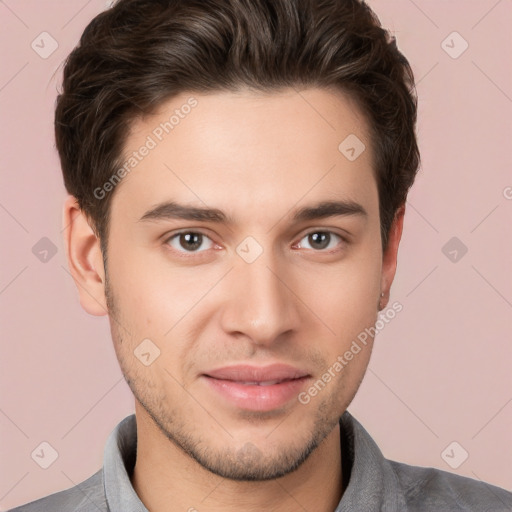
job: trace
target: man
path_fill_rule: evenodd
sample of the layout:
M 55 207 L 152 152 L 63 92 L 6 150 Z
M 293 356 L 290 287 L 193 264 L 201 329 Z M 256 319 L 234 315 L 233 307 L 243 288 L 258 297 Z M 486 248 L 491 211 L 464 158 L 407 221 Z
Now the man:
M 414 467 L 385 459 L 367 432 L 346 410 L 363 379 L 371 354 L 373 336 L 360 337 L 376 323 L 378 312 L 388 306 L 405 212 L 405 201 L 420 163 L 415 134 L 416 108 L 413 77 L 408 63 L 370 9 L 358 0 L 122 0 L 92 21 L 66 63 L 62 91 L 56 107 L 56 138 L 68 196 L 64 209 L 67 256 L 83 308 L 92 315 L 108 315 L 119 364 L 135 398 L 135 414 L 121 421 L 106 444 L 103 468 L 80 485 L 15 509 L 19 511 L 296 511 L 399 511 L 512 510 L 512 492 L 432 468 Z

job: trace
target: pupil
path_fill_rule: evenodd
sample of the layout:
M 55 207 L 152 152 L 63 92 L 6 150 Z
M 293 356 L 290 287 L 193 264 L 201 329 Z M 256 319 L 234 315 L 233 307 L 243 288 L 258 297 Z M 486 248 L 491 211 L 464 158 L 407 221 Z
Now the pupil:
M 188 250 L 192 249 L 192 250 L 196 249 L 201 246 L 202 240 L 202 235 L 199 233 L 185 233 L 180 236 L 180 244 L 183 248 Z M 185 243 L 182 242 L 185 241 Z
M 330 234 L 328 233 L 318 232 L 320 233 L 313 233 L 309 235 L 309 238 L 310 244 L 314 247 L 316 243 L 318 249 L 323 249 L 329 245 L 330 238 Z

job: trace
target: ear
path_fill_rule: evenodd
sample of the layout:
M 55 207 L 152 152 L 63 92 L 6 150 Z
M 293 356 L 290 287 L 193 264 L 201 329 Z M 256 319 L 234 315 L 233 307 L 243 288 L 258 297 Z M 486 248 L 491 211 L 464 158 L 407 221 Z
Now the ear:
M 381 295 L 379 307 L 379 310 L 384 309 L 389 301 L 390 291 L 391 285 L 394 279 L 397 263 L 397 253 L 402 234 L 405 209 L 405 203 L 397 209 L 389 233 L 387 246 L 383 254 L 383 258 L 381 282 Z
M 64 242 L 69 269 L 78 289 L 81 307 L 91 315 L 101 316 L 108 314 L 105 295 L 105 274 L 99 239 L 95 234 L 88 221 L 85 214 L 80 210 L 76 198 L 70 195 L 66 198 L 63 208 L 63 222 Z

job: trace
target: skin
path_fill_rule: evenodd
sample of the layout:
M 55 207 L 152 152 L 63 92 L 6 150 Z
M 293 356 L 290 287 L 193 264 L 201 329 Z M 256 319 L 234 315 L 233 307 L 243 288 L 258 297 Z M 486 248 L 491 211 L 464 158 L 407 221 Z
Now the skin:
M 334 511 L 343 494 L 339 420 L 356 393 L 368 366 L 373 339 L 306 406 L 295 399 L 270 412 L 246 411 L 227 402 L 206 385 L 201 375 L 211 369 L 234 364 L 268 365 L 279 361 L 306 370 L 315 382 L 349 348 L 360 332 L 376 323 L 378 310 L 386 306 L 396 267 L 396 258 L 403 225 L 404 206 L 398 210 L 384 254 L 381 247 L 378 195 L 367 125 L 356 104 L 339 91 L 311 88 L 298 92 L 292 89 L 266 94 L 247 91 L 204 94 L 184 93 L 163 104 L 155 115 L 135 121 L 125 145 L 126 155 L 140 147 L 155 128 L 193 95 L 199 103 L 117 186 L 112 199 L 106 275 L 98 238 L 70 195 L 65 202 L 66 244 L 70 269 L 78 287 L 82 307 L 92 315 L 109 314 L 113 343 L 123 373 L 134 394 L 138 434 L 137 461 L 131 483 L 144 504 L 153 512 L 174 510 L 223 511 L 296 511 L 298 506 L 321 512 Z M 171 200 L 191 206 L 219 208 L 232 218 L 232 224 L 180 219 L 140 220 L 144 213 L 159 203 Z M 335 216 L 296 223 L 291 220 L 295 209 L 323 201 L 346 199 L 361 204 L 368 214 Z M 337 148 L 350 133 L 364 142 L 366 150 L 352 163 Z M 160 349 L 160 356 L 147 367 L 133 353 L 143 339 L 149 339 Z M 235 250 L 248 237 L 253 237 L 264 252 L 249 264 Z M 169 238 L 184 229 L 205 235 L 195 250 L 181 237 Z M 327 248 L 322 248 L 308 234 L 332 232 Z

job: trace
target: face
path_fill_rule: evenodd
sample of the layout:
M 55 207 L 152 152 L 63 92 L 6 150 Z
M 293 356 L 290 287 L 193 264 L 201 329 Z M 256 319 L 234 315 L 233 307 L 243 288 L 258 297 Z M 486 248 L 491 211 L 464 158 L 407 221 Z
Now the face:
M 266 95 L 249 92 L 181 95 L 162 105 L 156 115 L 135 122 L 125 146 L 126 161 L 136 152 L 136 163 L 116 188 L 112 199 L 108 247 L 107 298 L 113 340 L 122 371 L 138 402 L 138 413 L 147 415 L 161 432 L 207 469 L 226 478 L 249 481 L 275 478 L 295 470 L 334 428 L 356 392 L 369 362 L 372 342 L 371 337 L 348 362 L 344 356 L 362 331 L 375 323 L 382 284 L 382 262 L 377 185 L 374 174 L 367 127 L 355 104 L 339 92 L 311 88 L 300 93 L 290 89 Z M 367 148 L 354 160 L 339 150 L 340 143 L 353 133 Z M 164 123 L 174 114 L 172 130 Z

